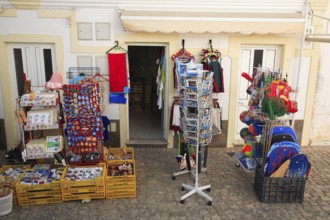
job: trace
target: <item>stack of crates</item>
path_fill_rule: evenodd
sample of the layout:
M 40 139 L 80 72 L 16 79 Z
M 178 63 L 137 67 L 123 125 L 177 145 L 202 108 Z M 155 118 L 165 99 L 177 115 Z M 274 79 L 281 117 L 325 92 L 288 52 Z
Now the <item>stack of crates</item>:
M 133 148 L 110 148 L 108 151 L 108 158 L 107 162 L 108 170 L 107 176 L 105 177 L 106 191 L 106 199 L 123 198 L 136 198 L 136 172 L 134 156 L 134 152 Z
M 105 163 L 100 163 L 99 165 L 81 166 L 73 166 L 69 165 L 66 167 L 63 175 L 61 181 L 63 200 L 64 201 L 80 200 L 103 199 L 105 198 L 105 185 L 104 180 L 107 172 Z M 97 169 L 99 167 L 103 168 L 103 172 L 101 176 L 93 179 L 79 180 L 74 180 L 65 178 L 67 173 L 70 168 L 75 168 L 88 169 L 93 168 Z
M 24 172 L 25 170 L 30 168 L 30 166 L 28 165 L 5 165 L 1 167 L 0 172 L 0 183 L 1 187 L 5 186 L 5 184 L 7 188 L 9 184 L 11 186 L 9 186 L 13 191 L 13 204 L 16 205 L 18 204 L 18 198 L 16 188 L 16 184 L 23 174 L 22 172 L 20 175 L 15 175 L 15 177 L 8 176 L 9 173 L 11 169 L 16 170 L 14 169 L 19 169 L 23 171 Z M 5 173 L 6 171 L 7 173 L 7 174 Z
M 20 206 L 39 205 L 44 204 L 48 204 L 59 203 L 63 202 L 62 197 L 61 184 L 60 180 L 54 180 L 49 183 L 40 184 L 36 185 L 29 185 L 25 183 L 19 182 L 17 182 L 16 187 L 19 203 Z M 20 180 L 22 180 L 27 173 L 29 172 L 33 172 L 34 170 L 27 169 L 25 173 L 21 176 Z

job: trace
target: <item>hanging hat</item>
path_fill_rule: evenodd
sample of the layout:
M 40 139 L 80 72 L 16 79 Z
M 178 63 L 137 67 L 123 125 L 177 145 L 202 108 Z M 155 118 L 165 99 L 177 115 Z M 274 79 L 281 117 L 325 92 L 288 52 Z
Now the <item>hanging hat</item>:
M 47 82 L 46 83 L 45 87 L 50 90 L 54 90 L 61 89 L 63 85 L 63 81 L 62 76 L 59 72 L 54 72 L 52 75 L 51 79 Z

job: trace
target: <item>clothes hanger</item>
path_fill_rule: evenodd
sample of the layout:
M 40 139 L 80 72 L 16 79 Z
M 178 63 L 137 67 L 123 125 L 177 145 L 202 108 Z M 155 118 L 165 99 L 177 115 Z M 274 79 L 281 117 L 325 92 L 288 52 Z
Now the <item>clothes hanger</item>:
M 185 61 L 189 62 L 192 59 L 194 59 L 194 56 L 192 54 L 185 50 L 184 45 L 185 41 L 186 40 L 182 39 L 182 48 L 175 54 L 171 56 L 172 60 L 176 60 L 174 59 L 179 58 L 182 60 L 180 61 Z
M 77 84 L 81 84 L 94 83 L 96 84 L 98 82 L 96 81 L 92 78 L 87 76 L 84 76 L 84 78 L 78 81 Z
M 99 73 L 95 73 L 91 78 L 91 79 L 95 79 L 96 77 L 100 77 L 99 78 L 104 80 L 105 81 L 110 81 L 108 79 L 104 77 Z M 101 81 L 100 79 L 99 81 Z
M 115 41 L 115 45 L 107 51 L 106 52 L 107 55 L 111 50 L 115 49 L 115 50 L 119 49 L 117 50 L 122 50 L 127 53 L 127 50 L 123 48 L 120 46 L 119 47 L 119 42 L 117 41 Z

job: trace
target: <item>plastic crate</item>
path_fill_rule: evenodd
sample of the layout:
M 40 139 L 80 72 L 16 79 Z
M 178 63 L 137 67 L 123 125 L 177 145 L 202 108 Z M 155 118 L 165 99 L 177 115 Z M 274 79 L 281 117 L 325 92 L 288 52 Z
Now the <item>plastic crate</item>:
M 109 148 L 107 154 L 107 159 L 108 161 L 121 160 L 134 160 L 134 149 L 130 147 L 125 147 L 123 148 Z
M 16 205 L 18 204 L 18 198 L 16 188 L 16 184 L 20 178 L 23 174 L 23 172 L 21 175 L 17 177 L 14 181 L 10 183 L 10 188 L 13 189 L 13 204 Z M 0 175 L 2 175 L 4 171 L 8 170 L 10 168 L 19 168 L 23 170 L 29 169 L 30 167 L 30 165 L 5 165 L 0 168 Z M 1 182 L 0 180 L 0 184 L 2 184 Z
M 116 176 L 111 176 L 107 175 L 105 178 L 106 188 L 106 197 L 107 199 L 120 198 L 135 198 L 136 196 L 136 178 L 135 165 L 135 161 L 133 160 L 127 160 L 123 161 L 108 161 L 108 167 L 115 166 L 117 166 L 124 163 L 125 162 L 132 164 L 133 173 L 132 175 Z
M 16 187 L 16 189 L 18 197 L 19 204 L 20 206 L 39 205 L 44 204 L 61 203 L 62 201 L 61 181 L 55 181 L 55 180 L 49 183 L 37 185 L 28 185 L 23 183 L 17 182 Z M 22 175 L 20 179 L 24 177 L 24 175 Z
M 84 180 L 78 181 L 66 180 L 65 177 L 69 168 L 69 167 L 74 168 L 77 166 L 67 166 L 62 177 L 61 181 L 63 201 L 79 200 L 96 199 L 101 199 L 105 198 L 105 186 L 104 179 L 106 175 L 106 167 L 104 163 L 102 163 L 98 165 L 84 166 L 79 166 L 79 168 L 87 168 L 98 167 L 102 166 L 103 168 L 103 175 L 100 177 L 90 180 Z
M 255 189 L 257 196 L 261 202 L 276 203 L 302 203 L 304 198 L 305 185 L 307 178 L 282 178 L 264 177 L 261 167 L 257 167 L 255 174 Z

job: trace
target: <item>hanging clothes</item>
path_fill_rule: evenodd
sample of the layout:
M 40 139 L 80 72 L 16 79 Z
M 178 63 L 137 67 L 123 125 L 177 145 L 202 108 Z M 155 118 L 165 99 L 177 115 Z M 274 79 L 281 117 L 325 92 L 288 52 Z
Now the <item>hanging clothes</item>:
M 169 130 L 176 132 L 180 131 L 180 100 L 175 99 L 173 102 L 171 109 L 170 122 Z
M 165 97 L 165 92 L 164 90 L 165 80 L 166 65 L 165 56 L 163 52 L 159 60 L 156 61 L 158 65 L 157 78 L 156 76 L 157 92 L 157 96 L 158 96 L 157 100 L 157 104 L 159 109 L 162 109 L 163 105 L 163 101 Z
M 110 92 L 123 93 L 128 85 L 127 72 L 126 53 L 108 53 L 109 74 L 110 88 Z
M 211 57 L 207 60 L 209 60 L 209 69 L 214 73 L 213 78 L 214 76 L 214 85 L 213 92 L 216 93 L 222 93 L 224 92 L 223 77 L 223 70 L 221 66 L 221 58 Z
M 222 114 L 220 106 L 217 100 L 215 98 L 213 101 L 213 105 L 211 119 L 213 125 L 212 130 L 213 135 L 220 134 L 222 133 L 222 127 L 221 114 Z
M 210 44 L 211 48 L 209 49 L 204 49 L 199 53 L 202 57 L 203 70 L 206 70 L 214 72 L 213 77 L 213 93 L 223 93 L 224 91 L 224 84 L 223 69 L 221 65 L 221 53 L 217 50 L 213 50 L 212 46 Z
M 180 75 L 180 72 L 182 72 L 182 70 L 180 70 L 180 66 L 179 63 L 188 63 L 194 60 L 194 56 L 183 48 L 175 54 L 174 53 L 171 57 L 174 62 L 173 73 L 174 84 L 174 88 L 178 91 L 179 91 L 179 84 L 178 80 Z

